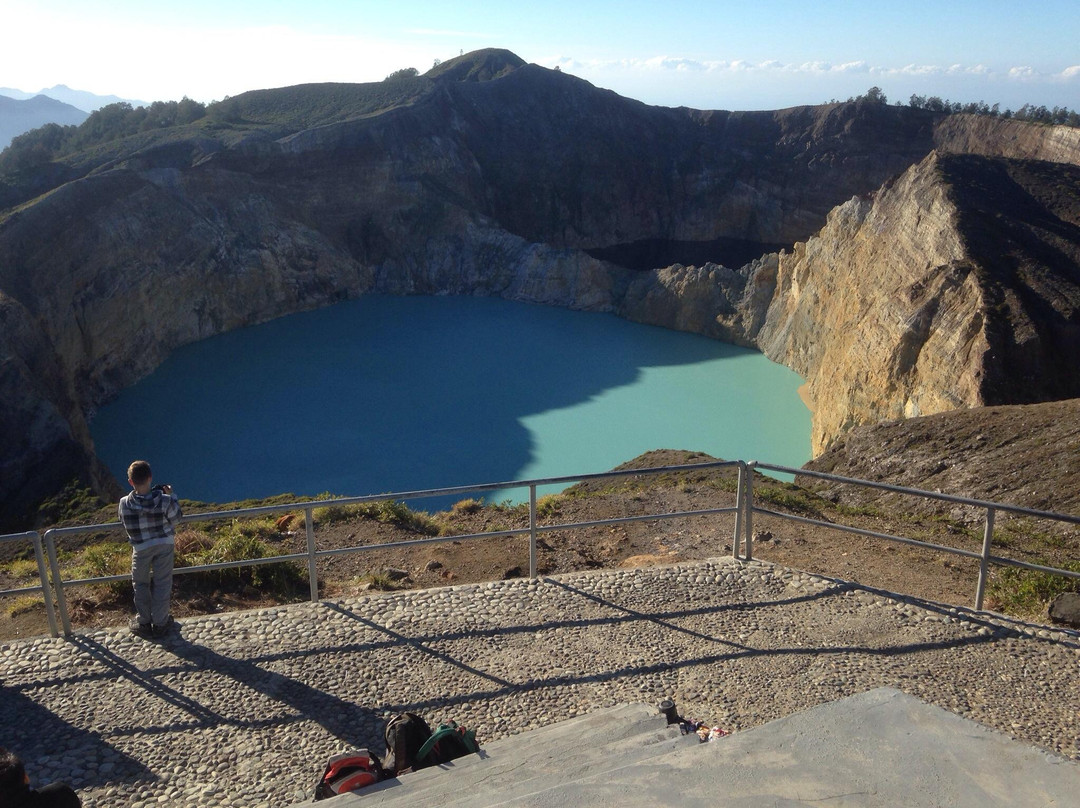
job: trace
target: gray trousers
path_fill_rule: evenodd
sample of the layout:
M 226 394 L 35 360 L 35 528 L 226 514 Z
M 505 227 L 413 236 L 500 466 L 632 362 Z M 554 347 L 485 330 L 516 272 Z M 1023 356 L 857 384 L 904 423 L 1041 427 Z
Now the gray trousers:
M 132 558 L 132 577 L 134 589 L 134 602 L 139 622 L 143 624 L 164 625 L 170 615 L 170 607 L 174 559 L 174 545 L 170 543 L 143 548 L 133 547 Z

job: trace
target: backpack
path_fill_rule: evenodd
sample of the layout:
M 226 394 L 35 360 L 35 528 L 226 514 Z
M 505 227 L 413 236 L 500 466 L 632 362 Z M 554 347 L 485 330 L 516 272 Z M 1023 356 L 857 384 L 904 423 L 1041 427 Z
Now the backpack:
M 450 721 L 438 726 L 417 753 L 418 768 L 440 764 L 479 751 L 479 747 L 475 740 L 475 730 L 467 730 L 454 722 Z
M 373 755 L 365 748 L 350 752 L 346 752 L 330 758 L 316 786 L 313 801 L 319 800 L 360 789 L 377 782 L 382 779 L 382 768 L 377 757 Z
M 475 730 L 467 730 L 452 721 L 439 725 L 433 733 L 424 719 L 413 713 L 403 713 L 393 717 L 387 724 L 384 734 L 387 752 L 384 762 L 385 774 L 392 777 L 409 770 L 417 770 L 442 763 L 478 751 L 479 747 L 475 740 Z
M 420 767 L 416 765 L 419 750 L 431 736 L 431 729 L 424 719 L 414 713 L 406 712 L 394 716 L 388 721 L 384 731 L 386 750 L 383 765 L 388 776 L 392 777 L 405 771 Z

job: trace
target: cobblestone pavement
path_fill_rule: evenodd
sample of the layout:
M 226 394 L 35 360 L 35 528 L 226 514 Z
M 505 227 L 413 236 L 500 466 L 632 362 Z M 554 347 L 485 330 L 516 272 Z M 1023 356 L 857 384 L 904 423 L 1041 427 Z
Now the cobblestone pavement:
M 614 704 L 674 699 L 681 714 L 735 732 L 809 707 L 881 686 L 890 686 L 1064 757 L 1080 759 L 1080 641 L 1078 635 L 903 598 L 759 562 L 718 559 L 669 567 L 593 572 L 388 594 L 183 620 L 172 635 L 158 642 L 138 639 L 123 629 L 0 644 L 0 743 L 21 754 L 36 784 L 63 778 L 77 788 L 86 806 L 282 806 L 303 799 L 328 757 L 353 746 L 382 752 L 382 729 L 387 716 L 405 709 L 475 727 L 482 742 Z

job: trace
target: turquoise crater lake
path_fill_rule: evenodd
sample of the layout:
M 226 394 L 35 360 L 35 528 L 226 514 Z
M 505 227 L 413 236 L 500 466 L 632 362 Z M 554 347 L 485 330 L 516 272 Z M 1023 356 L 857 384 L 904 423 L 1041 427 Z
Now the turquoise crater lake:
M 801 377 L 756 352 L 697 336 L 625 321 L 617 317 L 478 297 L 368 297 L 230 332 L 177 350 L 153 373 L 101 408 L 90 425 L 98 454 L 123 484 L 131 459 L 150 459 L 158 482 L 172 483 L 181 497 L 220 503 L 281 493 L 363 495 L 606 471 L 651 449 L 689 449 L 728 459 L 755 459 L 798 467 L 810 459 L 810 413 L 797 395 Z

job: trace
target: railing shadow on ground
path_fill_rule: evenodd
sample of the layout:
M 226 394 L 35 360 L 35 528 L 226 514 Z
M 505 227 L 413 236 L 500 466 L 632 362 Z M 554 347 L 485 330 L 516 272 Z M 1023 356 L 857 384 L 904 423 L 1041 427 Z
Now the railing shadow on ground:
M 326 602 L 314 607 L 337 618 L 326 636 L 350 636 L 352 624 L 373 640 L 341 643 L 318 639 L 302 650 L 253 646 L 230 654 L 184 638 L 187 622 L 173 635 L 157 644 L 161 655 L 171 655 L 177 662 L 146 667 L 133 661 L 146 646 L 130 642 L 131 655 L 110 647 L 109 637 L 75 636 L 68 640 L 85 662 L 67 667 L 74 673 L 3 689 L 5 706 L 0 711 L 15 726 L 61 721 L 54 731 L 63 733 L 71 726 L 51 714 L 44 717 L 33 698 L 42 698 L 43 691 L 70 692 L 73 684 L 123 680 L 175 709 L 183 717 L 159 723 L 141 723 L 133 716 L 129 724 L 87 734 L 83 746 L 101 757 L 113 738 L 165 735 L 201 729 L 235 728 L 241 730 L 284 728 L 302 722 L 314 722 L 347 747 L 380 748 L 382 723 L 388 712 L 445 710 L 491 700 L 575 686 L 612 683 L 647 676 L 698 669 L 716 671 L 716 666 L 759 658 L 806 659 L 857 656 L 884 659 L 951 649 L 960 650 L 1000 642 L 1003 637 L 965 630 L 955 637 L 921 641 L 900 641 L 896 635 L 882 634 L 880 644 L 850 643 L 791 644 L 772 634 L 781 644 L 736 640 L 681 621 L 712 616 L 795 609 L 874 590 L 848 582 L 826 580 L 818 591 L 681 608 L 651 608 L 634 603 L 631 589 L 626 598 L 603 595 L 574 579 L 542 577 L 535 586 L 559 593 L 563 614 L 586 614 L 587 609 L 609 612 L 553 621 L 530 620 L 520 625 L 465 627 L 450 631 L 397 629 L 365 615 L 351 602 Z M 670 658 L 621 664 L 615 657 L 591 670 L 563 671 L 544 676 L 513 677 L 503 666 L 463 658 L 452 649 L 456 641 L 497 640 L 564 629 L 613 630 L 615 636 L 643 633 L 648 626 L 658 647 L 666 646 L 665 637 L 681 649 Z M 468 675 L 446 677 L 457 684 L 431 696 L 387 704 L 354 703 L 303 681 L 301 672 L 328 658 L 347 670 L 367 670 L 383 656 L 401 657 L 406 648 Z M 264 696 L 269 707 L 258 716 L 224 709 L 191 697 L 178 688 L 184 677 L 195 673 L 225 678 L 220 691 L 241 687 Z M 108 777 L 96 773 L 81 787 L 155 779 L 153 771 L 127 756 Z M 296 676 L 278 672 L 268 666 L 278 661 L 296 661 Z M 468 597 L 484 597 L 480 589 Z M 84 670 L 92 662 L 96 670 Z
M 569 595 L 620 613 L 609 617 L 587 618 L 529 625 L 411 636 L 381 625 L 341 604 L 329 604 L 333 610 L 368 629 L 390 635 L 393 643 L 405 645 L 494 683 L 496 687 L 453 694 L 394 706 L 395 710 L 419 711 L 445 708 L 547 689 L 592 683 L 604 683 L 651 674 L 657 674 L 759 657 L 804 657 L 846 655 L 889 657 L 983 645 L 997 641 L 992 635 L 972 634 L 947 640 L 886 645 L 879 647 L 861 645 L 789 646 L 762 648 L 690 630 L 672 623 L 676 618 L 708 616 L 737 609 L 779 607 L 824 600 L 863 588 L 856 585 L 841 585 L 819 593 L 751 604 L 725 605 L 653 613 L 628 608 L 562 582 L 546 578 L 542 581 L 560 588 Z M 533 633 L 565 627 L 594 628 L 622 624 L 631 626 L 636 623 L 650 623 L 673 633 L 685 635 L 704 644 L 715 643 L 731 649 L 718 653 L 688 655 L 653 663 L 622 666 L 592 673 L 564 674 L 516 682 L 491 674 L 428 645 L 433 642 L 447 642 L 453 639 L 497 638 L 520 633 Z
M 230 727 L 249 729 L 286 725 L 298 721 L 312 721 L 345 743 L 358 743 L 355 731 L 358 726 L 357 705 L 311 687 L 300 681 L 260 666 L 261 662 L 293 657 L 321 657 L 328 651 L 324 648 L 291 654 L 263 654 L 250 659 L 222 654 L 204 645 L 193 643 L 183 638 L 181 626 L 175 633 L 156 644 L 183 664 L 143 668 L 91 636 L 76 635 L 69 640 L 85 657 L 84 662 L 95 662 L 101 667 L 97 671 L 34 681 L 31 685 L 5 686 L 5 690 L 18 695 L 23 690 L 67 689 L 78 683 L 110 682 L 121 679 L 135 685 L 152 698 L 169 704 L 189 719 L 166 724 L 133 726 L 109 730 L 112 736 L 143 736 L 195 729 Z M 260 694 L 292 710 L 293 714 L 259 718 L 231 716 L 206 706 L 205 701 L 193 698 L 166 683 L 167 679 L 205 671 L 225 676 L 235 684 Z M 364 650 L 361 644 L 352 650 Z
M 100 760 L 109 759 L 113 765 L 106 771 L 96 770 L 84 774 L 80 787 L 85 788 L 125 782 L 153 779 L 153 774 L 145 764 L 111 744 L 98 732 L 81 728 L 59 716 L 23 692 L 26 688 L 0 684 L 0 726 L 4 726 L 3 745 L 10 749 L 18 749 L 21 757 L 30 765 L 43 758 L 56 755 L 56 738 L 64 738 L 68 748 L 76 747 L 82 750 L 82 762 L 91 757 Z M 32 690 L 38 690 L 43 686 L 36 682 Z
M 752 461 L 714 461 L 705 463 L 613 471 L 600 473 L 324 500 L 194 514 L 184 517 L 184 522 L 242 518 L 304 510 L 307 552 L 264 558 L 176 568 L 178 575 L 298 561 L 306 561 L 311 602 L 319 602 L 316 560 L 325 557 L 369 551 L 416 547 L 439 543 L 472 541 L 514 536 L 527 536 L 529 541 L 530 578 L 537 578 L 537 543 L 541 533 L 678 518 L 735 514 L 735 524 L 732 539 L 732 557 L 748 561 L 753 559 L 753 515 L 759 514 L 978 560 L 979 566 L 974 609 L 982 611 L 990 564 L 1008 566 L 1080 579 L 1080 572 L 1035 564 L 992 554 L 995 516 L 998 511 L 1080 525 L 1080 517 L 816 472 Z M 985 514 L 982 549 L 977 552 L 772 510 L 754 504 L 754 476 L 757 468 L 783 475 L 799 475 L 983 509 Z M 516 488 L 529 488 L 528 527 L 471 534 L 460 534 L 388 543 L 319 550 L 316 545 L 313 514 L 316 508 L 337 507 L 390 500 L 398 501 L 502 491 Z M 540 487 L 622 477 L 637 477 L 727 468 L 738 470 L 734 506 L 685 511 L 643 514 L 573 523 L 539 524 L 536 491 Z M 41 591 L 46 603 L 52 636 L 59 636 L 55 611 L 65 636 L 73 633 L 64 591 L 72 587 L 129 580 L 126 574 L 64 581 L 58 562 L 56 541 L 63 536 L 121 530 L 119 523 L 53 528 L 40 537 L 36 532 L 0 536 L 0 541 L 33 541 L 40 579 L 36 586 L 0 592 L 0 596 Z

